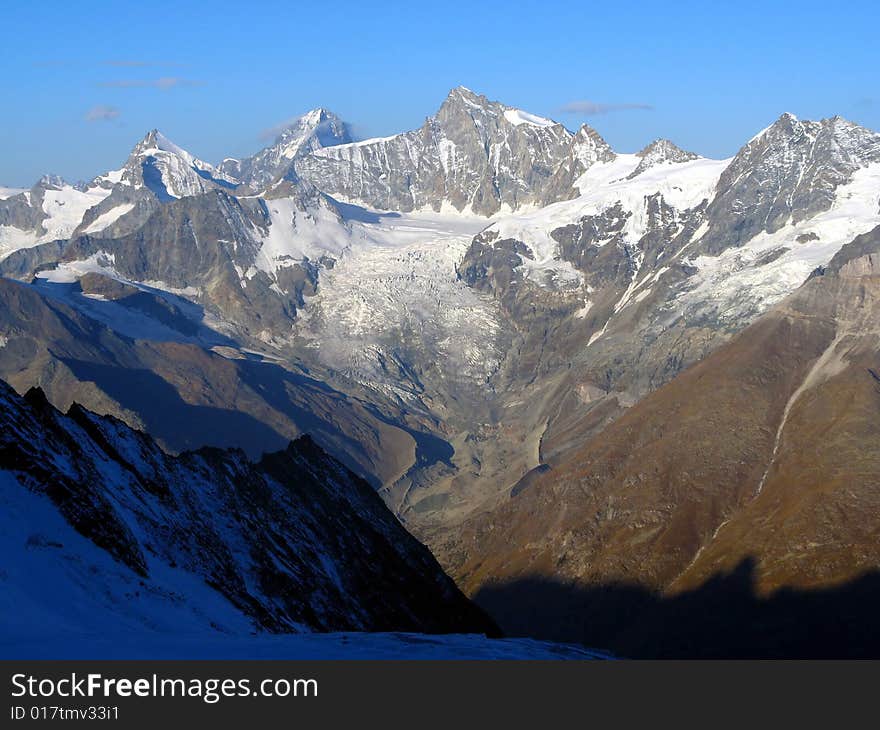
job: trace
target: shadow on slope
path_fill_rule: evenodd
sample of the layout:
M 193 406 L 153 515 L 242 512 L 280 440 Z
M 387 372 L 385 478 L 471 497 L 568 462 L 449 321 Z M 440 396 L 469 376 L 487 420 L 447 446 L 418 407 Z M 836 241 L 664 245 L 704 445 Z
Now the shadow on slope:
M 334 204 L 340 212 L 345 220 L 376 224 L 382 222 L 386 219 L 392 219 L 401 218 L 401 214 L 397 212 L 393 212 L 389 211 L 385 212 L 374 211 L 358 205 L 342 202 L 331 196 L 327 196 L 332 198 Z
M 289 440 L 270 427 L 248 414 L 240 411 L 187 403 L 173 387 L 162 378 L 149 370 L 107 365 L 68 358 L 60 358 L 80 380 L 94 382 L 112 398 L 137 414 L 148 433 L 160 436 L 162 441 L 172 450 L 178 452 L 197 448 L 206 444 L 221 448 L 238 447 L 250 453 L 258 454 L 283 448 Z
M 577 642 L 633 658 L 880 658 L 880 572 L 871 572 L 839 587 L 807 590 L 784 589 L 766 597 L 755 594 L 755 562 L 747 558 L 731 573 L 717 575 L 696 590 L 674 596 L 663 596 L 633 585 L 578 586 L 538 577 L 483 587 L 473 598 L 499 624 L 506 635 Z

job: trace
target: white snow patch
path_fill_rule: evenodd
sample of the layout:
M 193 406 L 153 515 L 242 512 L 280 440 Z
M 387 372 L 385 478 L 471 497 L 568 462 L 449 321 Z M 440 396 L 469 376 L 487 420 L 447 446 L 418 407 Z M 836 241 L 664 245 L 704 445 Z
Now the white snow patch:
M 528 124 L 540 127 L 548 127 L 557 124 L 552 120 L 535 115 L 518 109 L 511 108 L 504 111 L 504 116 L 507 121 L 516 126 L 523 124 Z
M 17 250 L 28 248 L 32 247 L 38 243 L 39 238 L 36 234 L 16 228 L 12 226 L 4 226 L 0 225 L 0 260 Z
M 122 168 L 121 169 L 110 171 L 100 176 L 96 180 L 96 182 L 101 182 L 107 184 L 114 185 L 120 183 L 122 180 L 126 169 Z
M 270 220 L 268 232 L 261 240 L 262 245 L 256 260 L 256 267 L 272 275 L 279 268 L 290 266 L 307 258 L 319 258 L 323 253 L 338 256 L 349 244 L 351 236 L 334 211 L 323 206 L 307 211 L 301 210 L 292 198 L 266 200 Z
M 383 137 L 376 137 L 343 144 L 320 148 L 313 150 L 311 154 L 318 156 L 330 157 L 335 156 L 342 150 L 356 148 L 391 141 L 402 134 L 396 134 Z
M 71 187 L 66 187 L 59 190 L 47 190 L 44 195 L 43 210 L 49 217 L 42 223 L 46 233 L 39 241 L 44 241 L 69 238 L 82 221 L 85 211 L 104 200 L 109 194 L 108 190 L 98 187 L 91 188 L 83 193 Z
M 119 278 L 114 268 L 115 260 L 115 255 L 100 251 L 86 259 L 78 261 L 58 263 L 55 269 L 38 271 L 35 278 L 58 284 L 72 284 L 88 273 L 98 273 L 115 278 Z
M 41 223 L 42 231 L 27 231 L 8 226 L 0 226 L 0 259 L 4 258 L 14 251 L 61 239 L 67 239 L 80 224 L 87 210 L 98 204 L 108 196 L 111 191 L 98 187 L 93 187 L 83 192 L 66 185 L 58 190 L 45 190 L 42 208 L 47 217 Z
M 133 632 L 142 632 L 145 643 L 168 632 L 210 632 L 210 621 L 229 630 L 245 633 L 251 629 L 250 623 L 219 594 L 193 575 L 182 570 L 164 568 L 161 578 L 167 587 L 165 591 L 146 585 L 142 578 L 71 528 L 48 499 L 29 491 L 19 484 L 9 472 L 0 472 L 0 553 L 17 556 L 15 560 L 6 561 L 0 574 L 0 613 L 4 618 L 0 635 L 0 655 L 7 656 L 26 641 L 44 642 L 44 651 L 58 652 L 58 642 L 78 638 L 80 651 L 86 651 L 91 637 L 105 636 L 110 633 L 131 637 Z M 151 570 L 151 578 L 158 584 L 157 576 Z
M 26 189 L 4 187 L 0 186 L 0 201 L 14 196 L 26 192 Z
M 326 255 L 336 259 L 351 249 L 377 246 L 392 247 L 403 246 L 426 240 L 440 241 L 448 237 L 473 236 L 486 225 L 486 219 L 455 212 L 417 212 L 406 214 L 375 211 L 361 208 L 350 212 L 349 218 L 340 218 L 334 210 L 322 206 L 306 211 L 301 211 L 292 198 L 266 200 L 271 222 L 267 234 L 260 234 L 262 245 L 256 259 L 256 268 L 244 273 L 250 279 L 259 269 L 273 276 L 279 268 L 302 262 L 306 258 L 315 261 Z
M 97 217 L 83 232 L 87 234 L 96 233 L 101 231 L 132 210 L 135 206 L 131 203 L 126 203 L 115 207 Z
M 701 158 L 683 163 L 657 165 L 632 179 L 626 178 L 638 165 L 641 159 L 636 155 L 618 155 L 612 162 L 593 164 L 575 183 L 582 193 L 575 199 L 552 204 L 529 213 L 523 212 L 500 218 L 489 228 L 498 232 L 500 239 L 513 238 L 527 244 L 533 258 L 523 257 L 523 266 L 527 276 L 540 283 L 552 282 L 563 286 L 574 287 L 582 283 L 582 276 L 570 263 L 559 258 L 558 244 L 550 235 L 553 230 L 576 222 L 584 216 L 597 215 L 619 203 L 629 214 L 622 234 L 625 243 L 635 244 L 646 233 L 648 222 L 646 198 L 659 192 L 667 204 L 682 212 L 712 197 L 719 177 L 730 161 Z

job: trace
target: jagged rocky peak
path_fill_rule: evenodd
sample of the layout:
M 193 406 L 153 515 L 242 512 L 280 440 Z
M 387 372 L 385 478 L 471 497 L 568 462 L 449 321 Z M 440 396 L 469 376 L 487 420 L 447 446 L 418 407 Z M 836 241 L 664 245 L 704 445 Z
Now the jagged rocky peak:
M 310 151 L 316 148 L 348 143 L 354 141 L 350 126 L 334 113 L 322 107 L 318 107 L 305 114 L 286 128 L 280 133 L 277 141 L 302 140 L 295 150 L 287 149 L 288 152 Z
M 697 159 L 698 155 L 689 151 L 685 151 L 669 140 L 664 138 L 658 138 L 649 144 L 637 153 L 637 156 L 643 159 L 650 159 L 658 161 L 663 161 L 682 162 Z
M 583 163 L 608 162 L 616 158 L 616 154 L 611 147 L 598 132 L 587 124 L 583 124 L 573 138 L 572 143 L 572 148 L 574 156 Z
M 388 137 L 320 149 L 295 161 L 297 172 L 326 192 L 381 209 L 408 211 L 429 208 L 439 210 L 445 205 L 483 215 L 494 215 L 504 206 L 513 209 L 542 200 L 560 165 L 570 158 L 572 135 L 562 124 L 488 99 L 465 87 L 457 87 L 451 90 L 435 115 L 428 118 L 420 129 Z
M 147 133 L 133 148 L 129 159 L 153 155 L 160 152 L 179 156 L 188 162 L 196 161 L 196 157 L 173 142 L 160 131 L 154 128 Z M 207 162 L 202 164 L 207 166 Z
M 848 120 L 838 115 L 817 121 L 809 120 L 801 120 L 793 114 L 785 112 L 775 122 L 751 139 L 738 153 L 737 158 L 752 153 L 765 151 L 769 147 L 796 149 L 805 145 L 812 145 L 815 141 L 817 154 L 830 154 L 832 162 L 849 163 L 858 166 L 877 160 L 880 155 L 880 134 Z
M 208 169 L 214 169 L 211 165 L 197 158 L 189 152 L 173 142 L 159 130 L 154 128 L 147 133 L 133 148 L 129 158 L 129 162 L 145 157 L 152 156 L 162 153 L 179 157 L 188 164 L 194 164 L 201 168 Z
M 162 149 L 161 144 L 162 141 L 167 141 L 166 137 L 160 133 L 158 129 L 154 128 L 147 133 L 135 146 L 132 151 L 132 155 L 140 155 L 151 149 Z
M 462 109 L 481 110 L 490 109 L 493 105 L 486 96 L 479 94 L 464 86 L 458 86 L 450 90 L 440 107 L 438 111 L 438 115 L 447 110 L 458 110 Z
M 474 108 L 485 108 L 489 107 L 493 104 L 486 96 L 477 93 L 463 85 L 459 85 L 450 90 L 440 108 L 441 110 L 450 107 L 459 107 L 464 106 Z
M 699 155 L 682 149 L 666 138 L 658 138 L 635 154 L 641 159 L 638 165 L 628 178 L 632 178 L 657 165 L 667 163 L 681 163 L 698 159 Z
M 463 85 L 458 85 L 450 90 L 444 103 L 455 103 L 455 101 L 460 100 L 474 104 L 485 105 L 490 103 L 486 96 L 478 93 Z
M 171 199 L 200 194 L 218 188 L 233 189 L 239 184 L 237 180 L 225 174 L 210 164 L 199 159 L 172 141 L 157 129 L 152 129 L 134 147 L 119 175 L 109 174 L 103 178 L 112 180 L 116 178 L 125 185 L 137 189 L 146 188 L 162 203 Z
M 264 190 L 280 178 L 286 176 L 290 177 L 292 169 L 291 163 L 299 157 L 323 148 L 349 143 L 354 139 L 349 125 L 334 113 L 322 107 L 318 107 L 295 119 L 280 129 L 272 144 L 250 157 L 242 159 L 227 158 L 217 167 L 222 173 L 233 176 L 256 190 Z
M 575 135 L 570 137 L 563 156 L 552 175 L 543 185 L 539 200 L 541 206 L 576 197 L 580 194 L 575 184 L 579 177 L 596 163 L 611 162 L 616 158 L 616 153 L 597 131 L 584 123 Z
M 517 146 L 534 145 L 535 137 L 557 145 L 567 145 L 572 135 L 562 125 L 549 119 L 494 101 L 463 86 L 459 86 L 451 90 L 435 115 L 427 121 L 426 127 L 434 131 L 441 141 L 445 140 L 458 145 L 466 145 L 476 138 L 490 149 L 483 151 L 483 156 L 490 156 L 492 145 L 512 144 Z M 538 159 L 541 153 L 533 148 L 525 151 Z
M 741 148 L 719 179 L 716 196 L 706 212 L 710 230 L 701 242 L 707 253 L 714 254 L 730 246 L 741 246 L 762 231 L 774 233 L 789 223 L 798 223 L 830 208 L 834 201 L 839 187 L 851 182 L 856 171 L 880 160 L 880 134 L 838 117 L 818 121 L 800 120 L 792 114 L 785 113 Z
M 510 125 L 514 127 L 521 127 L 520 131 L 557 127 L 556 133 L 563 132 L 567 138 L 571 136 L 561 123 L 489 99 L 485 96 L 463 86 L 458 86 L 450 91 L 440 108 L 435 118 L 442 124 L 457 115 L 463 114 L 470 118 L 483 120 L 487 118 L 501 125 Z
M 40 188 L 46 190 L 60 190 L 69 185 L 61 176 L 52 174 L 43 174 L 34 186 L 34 188 Z

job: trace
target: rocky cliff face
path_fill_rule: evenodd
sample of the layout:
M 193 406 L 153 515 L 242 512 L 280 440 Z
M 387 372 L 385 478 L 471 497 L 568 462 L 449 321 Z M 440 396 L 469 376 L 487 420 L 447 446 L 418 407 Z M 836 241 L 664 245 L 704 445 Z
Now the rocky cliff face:
M 4 515 L 2 531 L 7 567 L 0 578 L 5 594 L 18 597 L 17 611 L 37 611 L 81 630 L 101 621 L 107 630 L 118 623 L 140 631 L 161 628 L 180 631 L 181 625 L 230 633 L 253 631 L 402 630 L 433 632 L 494 632 L 493 624 L 458 591 L 427 551 L 400 527 L 373 490 L 305 437 L 253 464 L 239 451 L 203 449 L 173 457 L 160 450 L 151 438 L 112 418 L 99 417 L 75 405 L 63 416 L 36 389 L 21 398 L 6 384 L 0 384 L 0 481 Z M 52 576 L 51 592 L 66 594 L 62 603 L 47 598 L 46 573 Z
M 790 114 L 784 114 L 775 123 L 755 137 L 741 149 L 719 179 L 716 194 L 707 211 L 707 230 L 700 240 L 700 248 L 708 254 L 716 254 L 731 246 L 740 246 L 761 232 L 775 233 L 790 223 L 796 224 L 829 209 L 834 202 L 836 189 L 850 181 L 856 171 L 880 160 L 880 135 L 839 117 L 818 121 L 802 121 Z
M 227 158 L 217 167 L 221 172 L 247 185 L 256 191 L 263 191 L 280 178 L 292 172 L 291 167 L 294 160 L 325 147 L 349 143 L 353 141 L 348 125 L 337 116 L 325 109 L 319 108 L 309 112 L 281 130 L 274 142 L 251 157 L 240 159 Z
M 493 102 L 461 86 L 451 91 L 435 116 L 428 118 L 421 129 L 391 137 L 320 149 L 296 162 L 295 170 L 324 191 L 383 210 L 411 211 L 418 209 L 440 210 L 445 206 L 489 216 L 505 207 L 512 209 L 552 198 L 554 194 L 571 196 L 573 178 L 596 161 L 614 154 L 595 132 L 585 128 L 575 137 L 560 124 Z M 566 173 L 558 172 L 564 164 Z

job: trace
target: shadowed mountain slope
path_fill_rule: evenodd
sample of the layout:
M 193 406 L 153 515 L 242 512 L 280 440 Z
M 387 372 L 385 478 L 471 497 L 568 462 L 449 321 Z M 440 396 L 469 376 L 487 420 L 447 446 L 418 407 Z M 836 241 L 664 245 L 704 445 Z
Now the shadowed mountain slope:
M 0 538 L 4 560 L 0 597 L 7 639 L 116 630 L 245 634 L 255 631 L 284 632 L 343 630 L 494 633 L 494 626 L 446 577 L 428 550 L 406 533 L 370 487 L 305 437 L 255 463 L 238 450 L 202 449 L 170 457 L 148 436 L 113 418 L 97 416 L 75 404 L 64 416 L 35 388 L 22 397 L 0 382 Z

